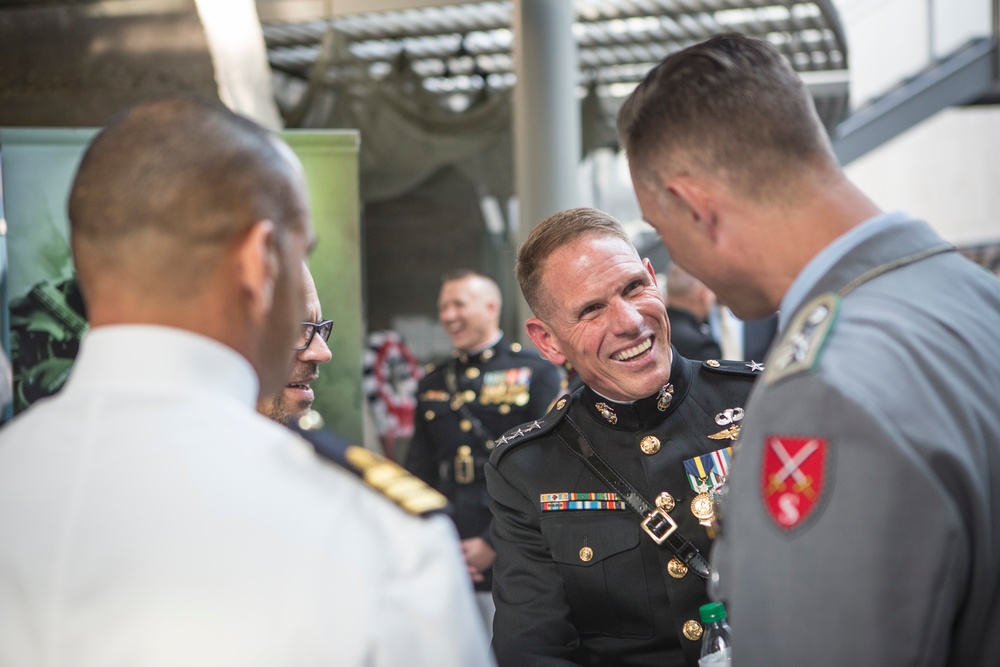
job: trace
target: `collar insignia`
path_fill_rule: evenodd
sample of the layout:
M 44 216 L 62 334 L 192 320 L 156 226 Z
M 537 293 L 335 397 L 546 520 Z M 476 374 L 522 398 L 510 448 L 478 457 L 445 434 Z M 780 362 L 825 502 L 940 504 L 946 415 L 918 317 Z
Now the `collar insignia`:
M 600 402 L 594 405 L 597 410 L 604 418 L 607 421 L 611 424 L 617 424 L 618 418 L 612 407 L 602 402 Z
M 657 407 L 659 411 L 663 412 L 668 409 L 672 401 L 674 393 L 674 387 L 670 382 L 662 386 L 657 396 Z

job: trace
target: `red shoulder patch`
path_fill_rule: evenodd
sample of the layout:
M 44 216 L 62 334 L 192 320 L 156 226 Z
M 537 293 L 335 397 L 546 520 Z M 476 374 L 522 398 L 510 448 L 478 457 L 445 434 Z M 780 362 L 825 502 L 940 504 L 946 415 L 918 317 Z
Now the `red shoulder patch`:
M 824 488 L 827 441 L 823 438 L 803 436 L 768 436 L 765 440 L 765 447 L 762 470 L 762 491 L 765 507 L 778 526 L 786 530 L 794 529 L 802 523 L 816 507 Z

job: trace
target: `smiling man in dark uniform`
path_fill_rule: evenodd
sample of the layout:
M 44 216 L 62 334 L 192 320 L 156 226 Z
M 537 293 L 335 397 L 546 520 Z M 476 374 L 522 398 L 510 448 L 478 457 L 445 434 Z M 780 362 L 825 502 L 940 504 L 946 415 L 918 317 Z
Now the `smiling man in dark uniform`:
M 697 608 L 708 601 L 706 590 L 713 502 L 728 472 L 729 452 L 743 416 L 743 405 L 757 373 L 742 362 L 688 361 L 671 349 L 669 322 L 650 262 L 641 260 L 620 224 L 609 215 L 593 209 L 572 209 L 550 217 L 533 230 L 517 254 L 517 279 L 535 317 L 526 321 L 527 331 L 544 356 L 554 363 L 570 362 L 586 384 L 570 397 L 559 400 L 548 415 L 505 434 L 498 442 L 485 471 L 493 502 L 494 597 L 497 606 L 493 645 L 500 667 L 543 665 L 697 665 L 702 630 Z
M 405 459 L 405 467 L 446 495 L 452 503 L 464 555 L 488 627 L 492 623 L 491 570 L 495 556 L 488 533 L 491 518 L 483 468 L 497 437 L 512 426 L 542 416 L 562 389 L 562 371 L 532 351 L 523 349 L 519 343 L 507 341 L 498 325 L 502 306 L 500 289 L 490 277 L 463 268 L 444 275 L 438 302 L 439 319 L 455 346 L 450 360 L 431 369 L 419 384 L 415 431 Z

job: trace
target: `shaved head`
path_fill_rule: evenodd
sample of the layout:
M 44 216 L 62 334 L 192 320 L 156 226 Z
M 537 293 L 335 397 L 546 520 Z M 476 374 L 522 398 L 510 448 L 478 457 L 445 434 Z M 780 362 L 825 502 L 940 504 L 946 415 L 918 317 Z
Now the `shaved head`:
M 300 266 L 314 242 L 303 170 L 291 150 L 267 130 L 217 104 L 190 97 L 175 97 L 140 104 L 116 116 L 95 138 L 84 155 L 71 190 L 69 206 L 72 251 L 80 286 L 92 327 L 120 324 L 146 324 L 175 327 L 206 336 L 228 345 L 248 359 L 257 372 L 263 397 L 270 396 L 286 382 L 293 359 L 292 349 L 304 316 L 304 280 Z
M 302 207 L 299 168 L 289 150 L 267 131 L 219 105 L 197 99 L 182 97 L 144 104 L 117 115 L 95 139 L 83 157 L 68 202 L 74 257 L 85 299 L 104 284 L 118 289 L 139 289 L 149 298 L 186 298 L 202 286 L 207 275 L 216 267 L 215 257 L 259 219 L 273 221 L 279 242 L 288 226 L 300 225 L 307 214 Z

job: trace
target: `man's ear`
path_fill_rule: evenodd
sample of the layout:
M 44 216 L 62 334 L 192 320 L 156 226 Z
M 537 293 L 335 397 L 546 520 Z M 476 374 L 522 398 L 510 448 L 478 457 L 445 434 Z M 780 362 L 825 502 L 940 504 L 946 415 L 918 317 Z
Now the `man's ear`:
M 537 318 L 529 318 L 525 324 L 526 332 L 541 354 L 548 360 L 557 365 L 561 365 L 566 362 L 566 357 L 562 354 L 560 345 L 548 326 L 541 320 Z
M 275 285 L 279 270 L 279 263 L 277 255 L 277 245 L 274 226 L 270 220 L 260 220 L 253 225 L 240 242 L 237 252 L 237 258 L 240 284 L 250 304 L 252 314 L 256 317 L 265 317 L 273 307 Z
M 656 271 L 651 262 L 648 258 L 643 258 L 642 263 L 645 268 L 652 278 L 652 282 L 653 286 L 659 288 Z
M 711 192 L 703 186 L 701 182 L 689 176 L 680 176 L 668 180 L 663 186 L 667 196 L 673 200 L 671 204 L 678 207 L 690 218 L 690 222 L 696 226 L 700 232 L 706 235 L 710 240 L 715 241 L 717 237 L 717 217 Z

